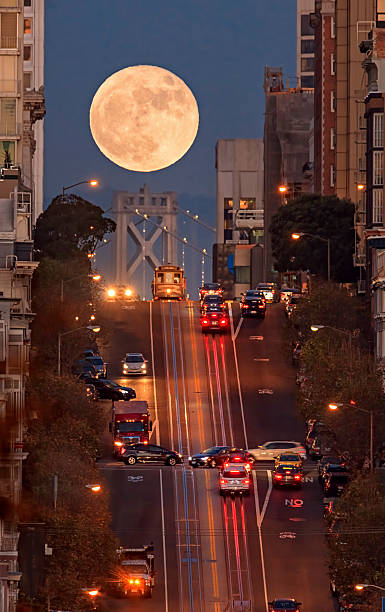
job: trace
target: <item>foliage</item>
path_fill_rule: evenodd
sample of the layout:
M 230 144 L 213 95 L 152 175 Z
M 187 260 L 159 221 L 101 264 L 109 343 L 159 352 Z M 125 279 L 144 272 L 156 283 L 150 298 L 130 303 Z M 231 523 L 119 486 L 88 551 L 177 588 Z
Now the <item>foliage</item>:
M 313 194 L 306 194 L 281 207 L 273 218 L 270 228 L 273 254 L 276 262 L 276 268 L 280 273 L 289 270 L 309 270 L 313 273 L 327 278 L 327 244 L 317 238 L 313 238 L 309 235 L 318 236 L 324 239 L 330 239 L 331 262 L 331 278 L 339 282 L 352 282 L 355 278 L 355 272 L 353 266 L 354 241 L 355 237 L 354 226 L 354 205 L 346 199 L 341 200 L 334 196 L 325 197 Z M 293 232 L 310 234 L 296 241 L 290 238 Z
M 64 197 L 58 196 L 54 198 L 48 208 L 37 218 L 35 237 L 35 248 L 40 252 L 41 256 L 46 256 L 63 261 L 72 258 L 80 253 L 86 254 L 94 251 L 98 242 L 103 240 L 105 235 L 115 231 L 116 225 L 114 221 L 104 217 L 104 211 L 99 207 L 76 195 L 72 194 Z
M 361 583 L 372 584 L 385 587 L 385 541 L 383 531 L 383 526 L 385 522 L 385 483 L 380 475 L 371 475 L 359 473 L 347 488 L 336 506 L 335 515 L 339 520 L 338 533 L 328 536 L 328 543 L 330 551 L 330 570 L 340 593 L 353 594 L 353 585 Z M 363 595 L 363 599 L 372 603 L 378 602 L 378 594 L 368 589 Z

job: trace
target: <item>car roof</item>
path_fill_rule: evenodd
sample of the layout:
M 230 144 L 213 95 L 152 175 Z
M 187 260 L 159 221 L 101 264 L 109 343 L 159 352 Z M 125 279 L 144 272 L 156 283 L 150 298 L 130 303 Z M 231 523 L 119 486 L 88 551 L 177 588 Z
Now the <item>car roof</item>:
M 129 356 L 143 356 L 142 353 L 126 353 L 126 357 Z

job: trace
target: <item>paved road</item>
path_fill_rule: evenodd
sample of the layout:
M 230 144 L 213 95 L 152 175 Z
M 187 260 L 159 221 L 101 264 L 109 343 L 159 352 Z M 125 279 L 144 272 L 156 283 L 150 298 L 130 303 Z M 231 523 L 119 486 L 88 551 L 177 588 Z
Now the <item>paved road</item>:
M 157 574 L 152 600 L 109 601 L 109 609 L 122 611 L 130 609 L 191 612 L 220 612 L 233 609 L 266 612 L 268 600 L 276 596 L 292 595 L 303 601 L 303 612 L 331 612 L 333 608 L 328 589 L 321 509 L 322 500 L 312 463 L 306 466 L 308 481 L 301 492 L 271 490 L 270 464 L 259 464 L 253 474 L 254 490 L 250 498 L 224 500 L 218 495 L 217 470 L 190 470 L 187 456 L 215 444 L 233 444 L 243 448 L 274 439 L 303 440 L 304 426 L 296 417 L 294 374 L 284 348 L 284 315 L 280 305 L 269 306 L 265 321 L 245 320 L 240 322 L 238 308 L 234 306 L 233 329 L 238 336 L 202 336 L 199 323 L 199 309 L 196 303 L 167 303 L 132 303 L 127 310 L 119 304 L 108 304 L 108 317 L 111 324 L 111 339 L 104 355 L 109 364 L 109 376 L 136 389 L 138 399 L 148 399 L 155 425 L 151 441 L 175 449 L 185 457 L 185 465 L 174 468 L 162 466 L 143 466 L 127 467 L 110 459 L 108 451 L 100 464 L 110 486 L 113 528 L 123 544 L 143 544 L 153 541 L 155 546 Z M 121 358 L 129 351 L 142 351 L 151 363 L 150 375 L 139 379 L 121 378 Z M 273 394 L 258 393 L 262 389 L 271 389 Z

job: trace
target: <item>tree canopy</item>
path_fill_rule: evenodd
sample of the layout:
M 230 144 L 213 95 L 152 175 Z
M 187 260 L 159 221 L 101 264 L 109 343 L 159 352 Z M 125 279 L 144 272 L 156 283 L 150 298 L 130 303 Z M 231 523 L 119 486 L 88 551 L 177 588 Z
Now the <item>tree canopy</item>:
M 339 282 L 351 282 L 355 280 L 355 274 L 353 264 L 354 241 L 355 237 L 354 224 L 354 206 L 350 201 L 345 199 L 341 200 L 335 196 L 327 197 L 311 194 L 306 194 L 281 207 L 273 218 L 270 228 L 272 243 L 272 249 L 276 268 L 280 273 L 289 270 L 309 270 L 315 274 L 327 277 L 327 244 L 318 238 L 311 237 L 318 236 L 324 239 L 330 239 L 331 261 L 331 278 Z M 294 232 L 308 234 L 295 241 L 290 237 Z
M 54 198 L 48 208 L 37 219 L 35 235 L 35 248 L 40 252 L 41 256 L 48 256 L 54 259 L 66 260 L 81 252 L 86 253 L 94 251 L 98 242 L 102 241 L 105 235 L 115 231 L 116 225 L 112 219 L 104 217 L 104 211 L 90 202 L 74 194 L 70 194 L 64 198 L 60 196 Z

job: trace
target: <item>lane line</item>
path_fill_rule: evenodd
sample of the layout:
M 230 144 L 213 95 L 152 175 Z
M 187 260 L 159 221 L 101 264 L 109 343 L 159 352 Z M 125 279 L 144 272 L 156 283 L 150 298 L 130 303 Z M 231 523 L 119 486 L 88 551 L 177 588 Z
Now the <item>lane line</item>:
M 241 567 L 240 550 L 239 543 L 238 526 L 238 522 L 235 504 L 235 499 L 232 497 L 231 501 L 232 505 L 232 518 L 233 526 L 234 540 L 236 560 L 237 572 L 239 593 L 240 601 L 244 600 L 243 588 L 242 571 Z
M 259 541 L 260 549 L 261 563 L 262 575 L 262 579 L 264 591 L 265 606 L 266 612 L 269 612 L 269 608 L 267 591 L 266 576 L 264 560 L 263 544 L 262 540 L 261 519 L 261 514 L 260 510 L 258 490 L 256 474 L 252 472 L 254 488 L 255 503 L 257 524 Z
M 227 411 L 229 423 L 229 427 L 231 443 L 231 446 L 234 447 L 234 439 L 232 423 L 230 404 L 229 392 L 227 375 L 226 362 L 224 352 L 224 340 L 222 336 L 220 339 L 220 348 L 222 363 L 225 391 Z
M 268 482 L 269 482 L 268 486 L 268 490 L 266 494 L 263 506 L 260 517 L 260 521 L 262 525 L 266 511 L 270 497 L 272 490 L 272 474 L 271 470 L 267 470 Z
M 208 373 L 209 384 L 210 396 L 211 407 L 213 423 L 214 436 L 215 446 L 218 446 L 218 440 L 216 422 L 215 413 L 214 398 L 212 381 L 211 370 L 210 350 L 208 337 L 205 334 L 204 342 L 206 351 L 205 351 L 207 363 Z
M 221 431 L 222 437 L 222 445 L 227 447 L 227 441 L 225 427 L 223 409 L 222 395 L 220 375 L 219 370 L 218 356 L 217 349 L 216 338 L 212 337 L 212 347 L 214 363 L 216 381 L 217 389 L 218 407 L 220 420 Z
M 233 335 L 235 341 L 239 333 L 241 327 L 243 323 L 243 317 L 241 317 L 239 322 L 238 323 L 235 333 Z
M 154 430 L 155 428 L 155 424 L 157 425 L 156 430 L 156 443 L 159 447 L 160 443 L 160 436 L 158 414 L 157 398 L 156 387 L 155 362 L 154 355 L 153 330 L 152 311 L 152 306 L 154 302 L 150 301 L 150 340 L 151 344 L 152 366 L 153 388 L 154 403 L 155 411 L 155 419 Z
M 167 387 L 167 398 L 169 414 L 170 445 L 172 449 L 174 445 L 173 417 L 172 412 L 172 401 L 170 379 L 170 373 L 169 360 L 167 338 L 167 332 L 165 316 L 163 306 L 161 303 L 161 310 L 163 333 L 163 340 L 165 360 L 166 371 Z
M 164 581 L 165 603 L 165 612 L 168 612 L 168 595 L 167 572 L 167 568 L 166 545 L 165 525 L 164 508 L 163 484 L 162 473 L 162 469 L 159 470 L 160 486 L 161 509 L 162 531 L 163 558 L 164 572 Z
M 247 571 L 248 586 L 249 594 L 249 599 L 251 602 L 253 597 L 252 592 L 252 583 L 250 566 L 249 559 L 249 553 L 247 543 L 247 534 L 246 529 L 245 512 L 243 498 L 241 496 L 241 520 L 243 540 L 244 548 L 245 552 L 245 556 Z
M 188 457 L 191 455 L 190 440 L 189 426 L 188 421 L 187 402 L 186 391 L 185 376 L 184 361 L 182 343 L 182 332 L 181 323 L 180 310 L 178 307 L 177 312 L 178 327 L 179 339 L 179 348 L 181 368 L 181 374 L 183 397 L 183 405 L 184 409 L 183 411 L 185 423 L 186 434 L 187 452 Z
M 244 408 L 240 382 L 238 362 L 236 349 L 235 340 L 233 336 L 233 329 L 234 331 L 233 322 L 232 309 L 230 305 L 229 309 L 230 321 L 232 332 L 232 340 L 234 356 L 236 373 L 238 389 L 238 393 L 239 397 L 241 412 L 243 431 L 245 442 L 245 449 L 248 449 L 248 443 L 246 430 L 246 426 L 244 412 Z

